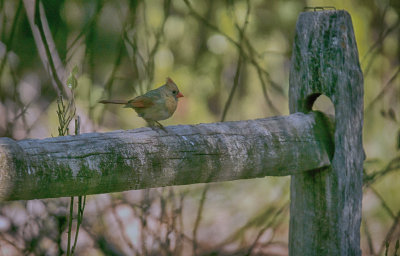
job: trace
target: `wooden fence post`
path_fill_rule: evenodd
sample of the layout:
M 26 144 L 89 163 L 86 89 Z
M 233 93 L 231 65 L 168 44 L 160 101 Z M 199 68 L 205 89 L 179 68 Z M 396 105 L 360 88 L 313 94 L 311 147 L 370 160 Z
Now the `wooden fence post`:
M 292 175 L 291 186 L 290 226 L 289 245 L 290 255 L 360 255 L 360 233 L 362 190 L 362 175 L 364 155 L 362 144 L 363 105 L 363 76 L 360 68 L 357 48 L 350 15 L 345 11 L 322 11 L 301 13 L 297 22 L 290 75 L 289 105 L 291 113 L 300 112 L 306 113 L 310 111 L 315 100 L 319 95 L 323 94 L 330 98 L 335 108 L 335 127 L 334 140 L 335 148 L 330 167 L 311 172 Z

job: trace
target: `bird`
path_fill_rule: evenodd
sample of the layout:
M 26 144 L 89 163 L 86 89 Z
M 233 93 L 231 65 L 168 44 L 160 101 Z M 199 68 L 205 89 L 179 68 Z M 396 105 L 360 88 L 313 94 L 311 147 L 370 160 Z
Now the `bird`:
M 149 91 L 142 95 L 136 97 L 128 101 L 122 100 L 102 100 L 98 103 L 107 104 L 119 104 L 124 105 L 124 108 L 133 108 L 139 116 L 145 120 L 149 126 L 153 128 L 156 124 L 165 131 L 165 129 L 162 124 L 158 122 L 158 121 L 167 119 L 171 117 L 175 111 L 177 107 L 179 98 L 184 97 L 173 80 L 169 77 L 168 77 L 165 84 L 155 89 Z

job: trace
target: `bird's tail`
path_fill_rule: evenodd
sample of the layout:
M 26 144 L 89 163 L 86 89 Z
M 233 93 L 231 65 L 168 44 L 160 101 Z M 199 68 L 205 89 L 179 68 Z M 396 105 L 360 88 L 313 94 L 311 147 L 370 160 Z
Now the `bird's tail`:
M 100 101 L 99 102 L 99 103 L 106 104 L 126 104 L 129 102 L 125 100 L 102 100 Z

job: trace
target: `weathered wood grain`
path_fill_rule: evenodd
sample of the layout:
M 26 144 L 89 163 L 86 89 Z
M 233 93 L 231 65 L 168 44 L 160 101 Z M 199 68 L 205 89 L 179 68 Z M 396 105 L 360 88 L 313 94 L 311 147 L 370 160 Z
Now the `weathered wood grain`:
M 325 117 L 318 113 L 303 114 L 299 113 L 286 116 L 246 121 L 191 125 L 184 125 L 167 127 L 168 133 L 145 128 L 126 131 L 118 131 L 106 133 L 93 133 L 53 138 L 15 141 L 7 138 L 0 138 L 0 200 L 10 200 L 43 198 L 102 193 L 156 187 L 232 180 L 262 177 L 270 175 L 289 175 L 305 171 L 329 166 L 330 162 L 329 156 L 333 153 L 332 138 L 329 134 L 329 123 Z
M 301 13 L 297 23 L 292 59 L 289 96 L 291 113 L 300 112 L 307 113 L 311 108 L 314 101 L 320 94 L 324 94 L 331 99 L 335 108 L 335 130 L 334 139 L 335 149 L 331 167 L 317 172 L 309 172 L 292 176 L 291 185 L 290 232 L 289 242 L 290 255 L 360 255 L 360 233 L 362 190 L 362 175 L 364 155 L 362 144 L 363 105 L 363 76 L 360 68 L 357 48 L 350 15 L 345 11 L 320 11 Z

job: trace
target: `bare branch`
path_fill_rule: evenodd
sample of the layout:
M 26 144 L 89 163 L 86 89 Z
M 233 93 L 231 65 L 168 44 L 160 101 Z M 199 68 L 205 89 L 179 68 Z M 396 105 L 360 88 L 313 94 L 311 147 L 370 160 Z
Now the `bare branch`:
M 62 81 L 66 78 L 65 75 L 65 69 L 59 56 L 53 39 L 48 24 L 43 6 L 40 0 L 33 1 L 31 0 L 23 0 L 24 5 L 25 9 L 28 19 L 36 44 L 39 54 L 41 60 L 46 70 L 52 79 L 53 86 L 56 91 L 58 95 L 64 94 L 69 96 L 71 95 L 69 91 Z

